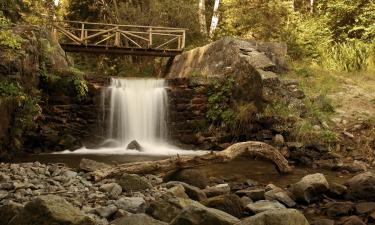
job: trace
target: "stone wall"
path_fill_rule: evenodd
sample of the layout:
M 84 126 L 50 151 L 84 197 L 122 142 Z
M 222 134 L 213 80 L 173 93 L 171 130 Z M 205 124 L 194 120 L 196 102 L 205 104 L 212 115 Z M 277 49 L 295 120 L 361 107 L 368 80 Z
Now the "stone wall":
M 168 98 L 169 102 L 168 117 L 168 127 L 170 140 L 176 145 L 186 148 L 195 148 L 204 143 L 199 137 L 200 132 L 206 125 L 206 115 L 208 103 L 208 94 L 209 85 L 205 82 L 187 78 L 176 78 L 172 79 L 168 79 Z

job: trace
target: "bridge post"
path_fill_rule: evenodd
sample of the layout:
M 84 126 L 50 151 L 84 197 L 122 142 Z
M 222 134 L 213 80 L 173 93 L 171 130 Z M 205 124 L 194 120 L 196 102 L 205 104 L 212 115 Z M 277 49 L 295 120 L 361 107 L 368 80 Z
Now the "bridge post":
M 120 47 L 120 43 L 121 39 L 120 32 L 118 30 L 118 26 L 115 32 L 115 41 L 114 45 L 117 47 Z
M 85 37 L 85 25 L 83 22 L 81 25 L 81 42 L 82 44 Z
M 151 26 L 149 29 L 149 43 L 148 48 L 152 48 L 153 42 L 153 38 L 152 31 L 153 33 L 152 28 Z

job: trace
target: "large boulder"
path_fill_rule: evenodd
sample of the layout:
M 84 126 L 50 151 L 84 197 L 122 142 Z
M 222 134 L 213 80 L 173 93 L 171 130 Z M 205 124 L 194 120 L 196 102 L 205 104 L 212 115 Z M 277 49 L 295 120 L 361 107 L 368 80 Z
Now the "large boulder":
M 237 195 L 231 194 L 226 194 L 228 195 L 224 195 L 212 197 L 202 202 L 204 205 L 208 207 L 217 209 L 225 212 L 239 218 L 240 217 L 242 216 L 242 204 L 241 200 Z
M 127 192 L 132 191 L 140 191 L 153 188 L 152 187 L 152 186 L 148 180 L 144 177 L 134 174 L 125 174 L 119 178 L 117 182 L 121 186 L 123 191 Z
M 280 203 L 276 201 L 261 200 L 263 201 L 259 201 L 252 203 L 251 203 L 246 206 L 246 210 L 250 211 L 251 213 L 256 214 L 267 211 L 272 210 L 276 210 L 285 209 L 286 207 Z
M 64 199 L 60 197 L 52 195 L 47 195 L 45 196 L 41 196 L 36 198 L 27 204 L 21 212 L 17 216 L 12 219 L 8 225 L 63 225 L 95 225 L 94 221 L 82 213 L 79 209 L 74 207 Z
M 164 181 L 180 181 L 196 187 L 203 188 L 205 188 L 208 184 L 208 179 L 206 175 L 201 171 L 197 169 L 185 169 L 183 170 L 179 170 L 174 172 L 170 174 L 164 178 Z
M 322 194 L 326 193 L 329 189 L 329 185 L 324 175 L 320 173 L 315 173 L 317 174 L 311 174 L 304 177 L 298 182 L 294 184 L 291 185 L 288 190 L 292 193 L 296 201 L 300 202 L 309 203 L 313 201 L 317 200 L 321 198 Z
M 239 219 L 219 210 L 205 207 L 201 205 L 196 205 L 194 206 L 189 206 L 185 209 L 175 218 L 171 221 L 170 225 L 229 225 L 236 224 L 241 221 Z
M 152 216 L 154 218 L 165 222 L 169 222 L 171 221 L 186 208 L 189 206 L 204 206 L 198 202 L 194 201 L 190 199 L 180 198 L 173 197 L 169 195 L 165 195 L 151 202 L 150 205 L 146 211 L 147 214 Z
M 366 172 L 357 175 L 348 180 L 345 185 L 346 185 L 348 189 L 347 192 L 346 197 L 349 199 L 354 200 L 358 200 L 375 201 L 375 174 L 371 172 Z
M 167 225 L 167 223 L 153 219 L 153 218 L 145 214 L 134 214 L 126 216 L 117 219 L 112 222 L 111 225 Z
M 236 225 L 309 225 L 309 223 L 303 214 L 298 211 L 299 210 L 291 209 L 284 209 L 280 210 L 271 210 L 263 212 L 251 217 L 247 218 Z
M 117 207 L 117 208 L 133 213 L 144 213 L 147 207 L 147 204 L 145 200 L 141 197 L 123 197 L 121 198 L 115 202 L 115 204 Z
M 9 202 L 9 203 L 4 205 L 0 207 L 0 225 L 7 225 L 11 220 L 14 217 L 23 209 L 23 206 L 21 204 L 13 202 Z
M 197 187 L 187 184 L 183 182 L 175 181 L 171 181 L 163 185 L 167 187 L 168 188 L 175 186 L 180 185 L 184 186 L 185 192 L 189 197 L 190 198 L 197 201 L 202 201 L 207 199 L 207 197 L 204 191 Z

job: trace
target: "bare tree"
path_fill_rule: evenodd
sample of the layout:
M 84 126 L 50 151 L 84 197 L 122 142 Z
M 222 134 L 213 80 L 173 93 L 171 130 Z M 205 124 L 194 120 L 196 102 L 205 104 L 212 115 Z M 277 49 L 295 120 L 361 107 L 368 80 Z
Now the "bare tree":
M 210 29 L 209 34 L 211 38 L 214 32 L 217 27 L 219 20 L 219 15 L 218 11 L 220 4 L 220 0 L 215 0 L 214 9 L 213 8 L 213 13 L 211 21 Z
M 201 33 L 207 36 L 207 31 L 206 18 L 205 1 L 206 0 L 199 0 L 199 12 L 198 10 L 199 17 L 200 29 Z

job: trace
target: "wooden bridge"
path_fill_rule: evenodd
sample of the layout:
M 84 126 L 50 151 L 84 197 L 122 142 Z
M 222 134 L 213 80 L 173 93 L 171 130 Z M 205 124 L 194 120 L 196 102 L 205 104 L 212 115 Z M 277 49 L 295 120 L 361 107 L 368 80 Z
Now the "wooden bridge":
M 105 54 L 143 55 L 147 56 L 172 57 L 182 53 L 185 47 L 186 29 L 165 27 L 147 26 L 124 25 L 70 21 L 59 21 L 53 22 L 54 34 L 63 49 L 67 52 L 81 52 Z

